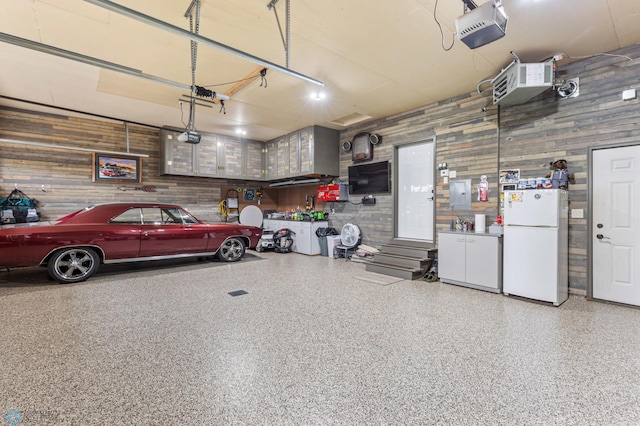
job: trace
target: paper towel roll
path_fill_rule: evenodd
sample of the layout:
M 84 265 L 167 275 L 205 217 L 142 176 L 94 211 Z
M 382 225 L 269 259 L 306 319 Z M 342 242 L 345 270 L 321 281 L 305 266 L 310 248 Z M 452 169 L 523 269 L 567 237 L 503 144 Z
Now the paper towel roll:
M 475 232 L 478 233 L 484 233 L 486 232 L 486 228 L 485 219 L 486 218 L 485 214 L 476 214 L 475 217 Z

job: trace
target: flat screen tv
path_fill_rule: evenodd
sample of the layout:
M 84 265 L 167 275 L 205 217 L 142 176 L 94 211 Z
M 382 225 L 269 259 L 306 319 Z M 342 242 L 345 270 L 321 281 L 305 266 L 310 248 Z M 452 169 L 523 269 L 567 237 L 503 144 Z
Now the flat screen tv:
M 364 195 L 380 193 L 390 193 L 390 178 L 389 161 L 382 161 L 384 162 L 369 163 L 354 165 L 348 167 L 349 187 L 349 194 L 360 195 Z

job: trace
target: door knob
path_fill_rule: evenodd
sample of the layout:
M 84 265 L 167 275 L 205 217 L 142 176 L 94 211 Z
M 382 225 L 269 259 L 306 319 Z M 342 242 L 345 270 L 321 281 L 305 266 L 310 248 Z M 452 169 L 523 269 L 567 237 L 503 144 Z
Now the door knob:
M 596 237 L 596 238 L 600 240 L 605 239 L 611 239 L 608 237 L 606 237 L 601 234 L 597 234 Z

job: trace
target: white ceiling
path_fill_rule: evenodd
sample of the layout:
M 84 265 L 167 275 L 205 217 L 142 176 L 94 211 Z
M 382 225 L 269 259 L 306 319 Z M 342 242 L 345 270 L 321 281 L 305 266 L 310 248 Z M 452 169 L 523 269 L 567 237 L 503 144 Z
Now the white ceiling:
M 378 119 L 472 91 L 480 81 L 495 77 L 512 59 L 511 50 L 524 62 L 537 62 L 563 52 L 568 61 L 640 43 L 640 0 L 502 0 L 509 19 L 506 37 L 472 51 L 458 39 L 451 50 L 445 51 L 455 37 L 455 19 L 464 13 L 462 0 L 291 0 L 290 69 L 324 82 L 324 88 L 270 68 L 265 89 L 259 77 L 226 101 L 226 115 L 219 112 L 220 106 L 196 107 L 195 126 L 198 131 L 232 134 L 239 128 L 245 129 L 247 139 L 267 140 L 314 123 L 342 130 L 343 126 L 330 123 L 356 113 Z M 186 90 L 0 42 L 0 104 L 31 109 L 39 108 L 10 98 L 159 126 L 183 127 L 188 120 L 188 103 L 181 109 L 178 100 Z M 137 69 L 145 74 L 191 85 L 191 57 L 189 40 L 80 0 L 14 0 L 0 2 L 0 32 Z M 268 0 L 201 0 L 200 35 L 281 66 L 286 67 L 284 47 L 273 10 L 267 9 Z M 197 53 L 196 84 L 223 94 L 260 65 L 216 49 L 200 44 Z M 183 16 L 192 0 L 116 0 L 119 4 L 189 31 L 189 20 Z M 275 4 L 281 24 L 285 27 L 285 0 Z M 323 102 L 310 99 L 311 92 L 321 90 L 327 95 Z M 434 16 L 434 10 L 444 32 L 443 41 Z M 489 0 L 475 0 L 480 5 Z

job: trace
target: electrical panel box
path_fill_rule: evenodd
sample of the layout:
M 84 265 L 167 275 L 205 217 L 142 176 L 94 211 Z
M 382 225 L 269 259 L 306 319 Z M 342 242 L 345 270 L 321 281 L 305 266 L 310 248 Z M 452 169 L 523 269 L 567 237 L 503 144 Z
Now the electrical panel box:
M 449 205 L 451 210 L 471 210 L 471 179 L 465 179 L 463 180 L 451 180 L 449 188 L 450 192 L 449 197 Z
M 340 184 L 331 184 L 327 185 L 318 186 L 317 201 L 348 201 L 348 186 Z

